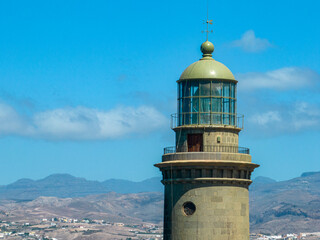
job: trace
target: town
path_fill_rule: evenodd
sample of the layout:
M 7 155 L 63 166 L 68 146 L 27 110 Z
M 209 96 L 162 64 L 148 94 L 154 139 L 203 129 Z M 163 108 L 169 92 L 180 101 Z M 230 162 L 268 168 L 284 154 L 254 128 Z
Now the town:
M 162 239 L 162 234 L 163 228 L 157 225 L 148 223 L 140 224 L 134 224 L 130 225 L 118 222 L 108 222 L 104 220 L 92 220 L 87 218 L 81 219 L 77 219 L 62 217 L 54 217 L 49 219 L 47 218 L 31 221 L 20 221 L 12 222 L 0 220 L 0 239 L 46 240 L 61 240 L 76 239 L 80 237 L 87 239 L 114 239 L 137 240 L 143 239 L 152 240 L 158 240 Z
M 255 234 L 250 234 L 250 240 L 316 240 L 320 239 L 320 232 L 315 232 L 311 233 L 298 233 L 300 234 L 291 233 L 280 235 L 273 235 Z
M 127 224 L 119 222 L 110 222 L 103 220 L 92 220 L 87 218 L 79 219 L 64 217 L 53 217 L 51 218 L 46 218 L 30 221 L 17 221 L 13 222 L 0 220 L 0 239 L 20 240 L 61 240 L 76 239 L 80 237 L 87 239 L 114 239 L 137 240 L 163 240 L 163 235 L 162 234 L 163 230 L 162 226 L 148 223 L 138 224 Z M 250 236 L 250 240 L 315 240 L 320 239 L 320 232 L 315 232 L 311 233 L 291 233 L 275 235 L 271 235 L 251 233 Z

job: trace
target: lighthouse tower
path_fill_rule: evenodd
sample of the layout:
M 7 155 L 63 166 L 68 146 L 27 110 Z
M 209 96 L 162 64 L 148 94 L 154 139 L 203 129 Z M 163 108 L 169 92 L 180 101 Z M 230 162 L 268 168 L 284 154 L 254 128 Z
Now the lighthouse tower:
M 250 177 L 252 172 L 258 165 L 252 163 L 248 148 L 239 147 L 238 142 L 239 133 L 243 128 L 243 116 L 237 114 L 237 82 L 231 72 L 226 66 L 212 58 L 214 47 L 211 42 L 207 41 L 200 46 L 204 57 L 187 67 L 178 80 L 178 113 L 172 115 L 171 127 L 175 132 L 176 146 L 165 148 L 161 163 L 155 164 L 161 171 L 163 176 L 162 182 L 165 187 L 164 212 L 164 240 L 249 240 L 249 198 L 248 187 L 251 183 Z

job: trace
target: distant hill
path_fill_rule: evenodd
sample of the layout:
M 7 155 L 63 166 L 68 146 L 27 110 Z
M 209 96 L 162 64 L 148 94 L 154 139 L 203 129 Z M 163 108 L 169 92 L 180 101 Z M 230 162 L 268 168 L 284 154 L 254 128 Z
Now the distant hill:
M 78 178 L 65 174 L 56 174 L 40 180 L 22 179 L 12 184 L 0 187 L 0 219 L 4 217 L 3 213 L 10 209 L 10 218 L 15 219 L 23 217 L 50 216 L 57 214 L 65 214 L 76 217 L 83 216 L 127 222 L 149 221 L 157 223 L 162 222 L 163 201 L 163 187 L 159 178 L 153 178 L 140 182 L 135 182 L 111 179 L 103 182 L 89 181 L 83 178 Z M 250 187 L 250 218 L 251 232 L 277 234 L 295 232 L 320 232 L 320 171 L 310 173 L 304 173 L 299 177 L 286 181 L 277 181 L 264 177 L 259 177 L 255 179 Z
M 104 220 L 112 222 L 120 222 L 130 224 L 134 223 L 151 222 L 161 224 L 163 211 L 163 197 L 162 193 L 151 192 L 145 193 L 121 194 L 113 192 L 108 192 L 110 193 L 95 195 L 89 195 L 85 197 L 66 198 L 48 197 L 40 197 L 31 201 L 20 201 L 4 200 L 0 201 L 0 220 L 13 221 L 19 221 L 24 220 L 30 222 L 34 220 L 39 220 L 45 218 L 63 217 L 79 219 L 87 218 L 90 219 Z
M 268 180 L 264 182 L 254 181 L 250 189 L 250 215 L 251 231 L 255 232 L 270 233 L 309 232 L 313 232 L 320 231 L 320 172 L 314 172 L 312 173 L 304 173 L 299 177 L 287 181 L 273 182 Z
M 124 193 L 155 192 L 159 192 L 163 191 L 163 187 L 160 181 L 161 179 L 156 177 L 139 182 L 136 182 L 125 180 L 110 179 L 103 182 L 86 180 L 85 178 L 80 178 L 72 176 L 68 174 L 55 174 L 39 180 L 21 179 L 11 184 L 4 186 L 0 186 L 0 199 L 27 200 L 32 200 L 42 196 L 50 196 L 62 198 L 73 197 L 81 197 L 89 195 L 106 193 L 111 192 Z
M 253 184 L 266 184 L 278 182 L 275 180 L 267 177 L 259 176 L 260 177 L 256 177 L 253 181 Z

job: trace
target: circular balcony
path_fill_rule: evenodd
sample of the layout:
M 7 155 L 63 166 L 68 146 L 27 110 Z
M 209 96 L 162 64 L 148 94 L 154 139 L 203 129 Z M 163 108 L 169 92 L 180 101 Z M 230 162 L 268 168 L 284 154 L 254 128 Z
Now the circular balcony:
M 203 145 L 198 152 L 214 152 L 219 153 L 217 152 L 224 153 L 235 153 L 246 154 L 250 154 L 250 152 L 249 148 L 235 146 L 223 145 Z M 164 154 L 169 154 L 178 153 L 189 152 L 187 147 L 184 146 L 180 147 L 170 146 L 172 147 L 168 147 L 164 148 Z

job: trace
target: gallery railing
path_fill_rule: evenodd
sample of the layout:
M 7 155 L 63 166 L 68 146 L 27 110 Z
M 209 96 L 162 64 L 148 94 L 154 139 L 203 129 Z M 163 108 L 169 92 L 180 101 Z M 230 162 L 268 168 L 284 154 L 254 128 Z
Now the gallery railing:
M 216 113 L 179 113 L 181 114 L 176 113 L 171 115 L 171 128 L 174 128 L 179 127 L 185 125 L 226 125 L 233 126 L 238 128 L 243 129 L 244 116 L 240 114 Z
M 193 152 L 220 152 L 235 153 L 250 154 L 250 150 L 248 148 L 235 146 L 219 145 L 202 145 L 198 151 L 190 151 Z M 189 148 L 184 146 L 183 147 L 179 147 L 171 146 L 173 147 L 168 147 L 164 148 L 164 154 L 170 154 L 180 152 L 188 152 Z

